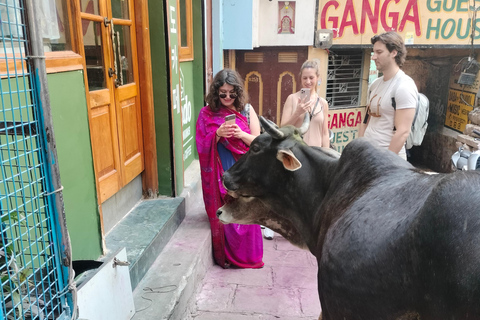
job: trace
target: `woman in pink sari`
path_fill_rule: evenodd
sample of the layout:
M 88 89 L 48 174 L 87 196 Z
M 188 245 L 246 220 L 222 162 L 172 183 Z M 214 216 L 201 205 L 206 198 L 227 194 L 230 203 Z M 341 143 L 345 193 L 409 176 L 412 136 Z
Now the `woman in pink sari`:
M 222 184 L 223 172 L 229 169 L 241 156 L 247 152 L 250 144 L 255 137 L 260 134 L 260 126 L 258 118 L 253 108 L 246 103 L 247 95 L 244 91 L 242 79 L 236 71 L 229 69 L 224 69 L 215 75 L 206 98 L 207 105 L 201 111 L 198 118 L 196 128 L 196 140 L 200 163 L 203 194 L 205 206 L 209 218 L 212 234 L 214 261 L 223 268 L 227 268 L 231 266 L 242 268 L 263 268 L 263 246 L 261 230 L 259 225 L 221 224 L 216 215 L 217 209 L 224 204 L 226 192 Z M 225 123 L 225 117 L 229 115 L 235 115 L 235 120 L 231 124 Z

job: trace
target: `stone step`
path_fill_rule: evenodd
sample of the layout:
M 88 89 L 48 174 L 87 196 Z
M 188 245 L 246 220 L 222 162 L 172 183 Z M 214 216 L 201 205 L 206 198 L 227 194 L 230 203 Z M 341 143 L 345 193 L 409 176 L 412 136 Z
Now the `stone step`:
M 142 200 L 109 232 L 105 238 L 107 253 L 102 259 L 104 261 L 110 258 L 111 255 L 122 248 L 126 248 L 132 287 L 132 291 L 135 289 L 169 241 L 184 219 L 187 211 L 192 206 L 192 202 L 195 197 L 201 196 L 201 187 L 200 172 L 198 159 L 189 166 L 185 172 L 185 185 L 184 190 L 179 197 L 164 197 L 153 199 Z
M 205 211 L 201 186 L 199 161 L 195 161 L 185 172 L 185 189 L 182 195 L 185 199 L 186 217 L 168 243 L 157 258 L 148 272 L 133 292 L 134 303 L 136 312 L 132 319 L 136 320 L 169 319 L 189 319 L 190 312 L 194 309 L 196 293 L 199 289 L 206 272 L 213 264 L 211 236 L 209 221 Z
M 190 312 L 194 310 L 196 293 L 199 289 L 207 270 L 213 266 L 212 248 L 210 228 L 208 220 L 200 193 L 200 197 L 196 196 L 197 202 L 193 201 L 187 212 L 186 217 L 167 245 L 160 254 L 150 269 L 134 291 L 133 295 L 136 312 L 132 320 L 189 319 Z
M 122 248 L 126 248 L 127 254 L 127 259 L 130 264 L 129 268 L 132 287 L 133 291 L 137 285 L 147 272 L 157 257 L 166 245 L 185 217 L 185 198 L 181 197 L 160 199 L 144 200 L 134 207 L 128 215 L 116 225 L 110 233 L 105 238 L 106 246 L 108 253 L 103 260 L 108 259 L 111 253 L 115 252 Z

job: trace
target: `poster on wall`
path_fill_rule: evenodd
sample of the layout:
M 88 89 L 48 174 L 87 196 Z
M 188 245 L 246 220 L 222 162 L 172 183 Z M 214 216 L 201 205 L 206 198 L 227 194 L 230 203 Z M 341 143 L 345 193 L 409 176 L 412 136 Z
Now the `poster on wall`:
M 468 113 L 473 110 L 473 107 L 475 99 L 475 94 L 461 91 L 460 90 L 450 89 L 448 97 L 448 102 L 446 115 L 445 122 L 445 126 L 455 130 L 463 133 L 468 122 Z
M 295 34 L 295 1 L 278 1 L 278 8 L 279 12 L 278 17 L 278 34 Z
M 182 122 L 182 109 L 179 61 L 179 41 L 178 34 L 179 24 L 177 1 L 173 0 L 168 0 L 167 3 L 168 10 L 166 12 L 167 16 L 168 28 L 169 52 L 170 64 L 171 111 L 173 130 L 174 164 L 175 191 L 177 196 L 183 189 L 183 155 Z
M 341 153 L 347 144 L 358 137 L 359 128 L 365 113 L 365 107 L 358 108 L 352 108 L 329 110 L 329 128 L 334 134 L 334 138 L 332 142 L 334 146 L 335 150 Z
M 193 86 L 186 86 L 187 83 L 192 83 L 192 70 L 186 66 L 181 66 L 180 69 L 181 97 L 182 130 L 183 150 L 183 158 L 184 168 L 188 168 L 194 159 L 195 129 L 195 122 L 193 117 L 192 108 Z

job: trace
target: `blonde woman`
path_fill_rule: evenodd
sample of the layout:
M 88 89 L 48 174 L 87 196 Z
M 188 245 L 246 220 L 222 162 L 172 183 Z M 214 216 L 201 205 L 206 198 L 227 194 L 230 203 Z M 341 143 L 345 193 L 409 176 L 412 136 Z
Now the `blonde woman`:
M 308 130 L 302 138 L 309 146 L 330 147 L 328 124 L 328 102 L 317 94 L 317 84 L 320 76 L 319 67 L 316 61 L 312 60 L 306 60 L 303 64 L 300 70 L 300 79 L 302 88 L 310 89 L 310 96 L 303 98 L 300 91 L 299 91 L 288 96 L 284 105 L 281 121 L 281 126 L 292 125 L 299 127 L 302 125 L 306 112 L 310 117 L 310 125 Z

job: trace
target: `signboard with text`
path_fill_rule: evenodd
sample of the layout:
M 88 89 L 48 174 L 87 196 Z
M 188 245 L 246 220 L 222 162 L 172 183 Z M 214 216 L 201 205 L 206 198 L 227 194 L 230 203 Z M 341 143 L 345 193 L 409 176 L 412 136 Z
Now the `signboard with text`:
M 170 76 L 171 100 L 171 110 L 173 129 L 174 172 L 176 194 L 178 195 L 183 189 L 183 150 L 182 127 L 182 123 L 181 86 L 180 81 L 179 54 L 179 24 L 177 2 L 176 0 L 167 0 L 167 16 L 169 39 Z
M 195 146 L 195 135 L 196 125 L 192 109 L 193 86 L 187 86 L 186 83 L 193 83 L 193 78 L 191 64 L 186 66 L 181 64 L 180 67 L 181 99 L 182 128 L 183 160 L 185 170 L 194 160 Z
M 329 128 L 334 134 L 334 139 L 332 142 L 335 148 L 338 152 L 342 152 L 346 145 L 354 139 L 358 137 L 359 128 L 365 114 L 365 107 L 358 107 L 360 108 L 336 109 L 332 110 L 331 108 L 329 111 Z
M 448 97 L 448 102 L 446 115 L 445 122 L 445 126 L 451 128 L 460 132 L 464 132 L 466 124 L 468 123 L 468 113 L 473 110 L 473 107 L 475 99 L 475 94 L 466 92 L 463 92 L 459 90 L 450 89 Z
M 407 45 L 465 45 L 469 45 L 472 26 L 471 19 L 473 15 L 469 8 L 471 0 L 362 0 L 319 0 L 318 23 L 320 29 L 333 29 L 333 45 L 369 45 L 371 36 L 387 31 L 395 30 L 402 35 Z M 480 40 L 480 19 L 475 19 L 474 26 L 476 30 L 474 38 Z

